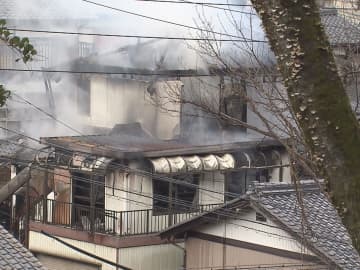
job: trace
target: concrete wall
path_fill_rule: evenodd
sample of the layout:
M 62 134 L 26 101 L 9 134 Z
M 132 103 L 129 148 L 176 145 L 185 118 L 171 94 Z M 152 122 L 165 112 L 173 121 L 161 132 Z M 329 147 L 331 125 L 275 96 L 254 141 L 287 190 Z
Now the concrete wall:
M 91 80 L 91 104 L 89 124 L 96 126 L 111 128 L 116 124 L 123 124 L 136 122 L 140 122 L 144 129 L 148 130 L 151 134 L 162 139 L 172 139 L 178 129 L 180 121 L 179 114 L 170 114 L 165 110 L 180 111 L 180 104 L 166 103 L 166 97 L 169 91 L 176 89 L 181 90 L 181 83 L 176 81 L 166 82 L 159 82 L 153 85 L 155 91 L 152 97 L 147 90 L 151 82 L 138 80 L 111 78 L 103 76 L 94 76 Z M 167 105 L 157 106 L 160 101 L 157 98 L 162 97 L 161 101 Z

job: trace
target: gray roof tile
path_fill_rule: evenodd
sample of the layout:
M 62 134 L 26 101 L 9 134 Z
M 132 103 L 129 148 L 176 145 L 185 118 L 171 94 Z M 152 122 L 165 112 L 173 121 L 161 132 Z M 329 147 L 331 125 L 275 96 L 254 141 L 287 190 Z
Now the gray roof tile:
M 256 184 L 251 195 L 251 200 L 264 210 L 291 232 L 297 234 L 299 238 L 305 237 L 316 251 L 333 263 L 342 269 L 360 269 L 360 258 L 358 253 L 352 245 L 350 237 L 335 209 L 325 195 L 321 192 L 319 187 L 312 181 L 304 181 L 301 186 L 303 198 L 303 209 L 305 214 L 307 225 L 303 232 L 301 222 L 301 210 L 299 206 L 297 194 L 292 185 L 286 184 Z
M 320 12 L 321 18 L 322 23 L 327 34 L 331 45 L 337 45 L 356 44 L 360 43 L 360 28 L 350 22 L 343 16 L 339 15 L 336 9 L 330 9 L 328 10 L 323 10 Z
M 36 270 L 46 270 L 37 259 L 34 255 L 24 247 L 9 233 L 0 225 L 0 269 L 6 269 L 13 270 L 17 269 Z

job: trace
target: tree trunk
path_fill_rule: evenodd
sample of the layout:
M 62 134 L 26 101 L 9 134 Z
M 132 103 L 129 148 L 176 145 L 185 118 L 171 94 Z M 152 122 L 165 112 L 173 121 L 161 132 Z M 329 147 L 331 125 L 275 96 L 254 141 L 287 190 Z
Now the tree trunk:
M 330 46 L 322 26 L 318 8 L 314 0 L 251 0 L 257 12 L 260 16 L 271 47 L 277 58 L 279 69 L 284 81 L 288 94 L 291 106 L 318 168 L 318 175 L 325 178 L 330 196 L 351 236 L 355 247 L 360 251 L 360 152 L 360 127 L 352 110 L 342 82 L 338 74 Z

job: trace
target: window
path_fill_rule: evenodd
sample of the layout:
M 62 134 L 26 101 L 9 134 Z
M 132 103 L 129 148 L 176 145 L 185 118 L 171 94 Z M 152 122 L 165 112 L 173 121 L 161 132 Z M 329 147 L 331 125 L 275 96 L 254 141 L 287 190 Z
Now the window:
M 227 193 L 225 196 L 225 201 L 229 201 L 235 198 L 236 195 L 241 195 L 245 194 L 252 182 L 269 182 L 270 178 L 268 169 L 260 169 L 262 170 L 254 169 L 245 169 L 247 168 L 234 172 L 227 173 L 225 179 L 225 189 Z
M 180 184 L 176 184 L 154 179 L 153 184 L 153 192 L 154 196 L 153 203 L 153 208 L 155 212 L 159 214 L 164 213 L 172 212 L 172 211 L 181 213 L 182 212 L 187 212 L 198 205 L 198 190 L 197 188 L 184 185 Z M 172 177 L 186 183 L 189 183 L 197 185 L 199 184 L 199 174 L 189 174 L 185 175 L 180 175 Z
M 246 93 L 246 84 L 244 80 L 240 80 L 232 78 L 230 79 L 225 79 L 220 83 L 225 85 L 222 91 L 221 96 L 222 94 L 221 103 L 221 111 L 230 116 L 245 122 L 247 121 L 247 106 L 245 101 Z
M 93 45 L 92 43 L 84 42 L 79 42 L 79 57 L 86 57 L 90 55 L 93 51 Z

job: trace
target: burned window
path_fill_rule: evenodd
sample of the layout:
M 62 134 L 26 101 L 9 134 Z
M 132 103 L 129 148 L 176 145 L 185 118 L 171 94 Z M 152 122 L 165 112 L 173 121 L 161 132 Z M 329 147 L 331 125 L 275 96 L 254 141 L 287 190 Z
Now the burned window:
M 245 168 L 238 171 L 227 173 L 225 179 L 225 190 L 226 192 L 225 197 L 225 201 L 229 201 L 241 195 L 245 194 L 249 187 L 253 182 L 259 182 L 261 183 L 270 181 L 269 170 L 267 169 L 255 169 Z
M 104 208 L 105 192 L 104 185 L 100 185 L 100 183 L 104 183 L 104 176 L 90 175 L 78 172 L 72 172 L 72 187 L 73 193 L 72 195 L 73 199 L 73 203 L 88 206 L 92 204 L 96 207 Z
M 91 175 L 80 172 L 72 172 L 72 202 L 71 221 L 72 225 L 80 229 L 87 230 L 92 230 L 94 229 L 99 230 L 104 227 L 103 225 L 105 221 L 105 193 L 104 184 L 105 176 Z
M 153 184 L 153 192 L 154 196 L 153 203 L 153 207 L 155 212 L 160 214 L 163 213 L 168 213 L 169 211 L 178 213 L 191 211 L 192 208 L 196 208 L 198 204 L 198 188 L 185 185 L 187 183 L 198 185 L 200 176 L 199 174 L 188 174 L 186 175 L 180 175 L 172 177 L 173 178 L 184 182 L 184 184 L 176 184 L 154 179 Z
M 221 111 L 226 114 L 232 117 L 240 120 L 246 123 L 247 119 L 247 115 L 246 94 L 246 84 L 244 80 L 241 80 L 232 78 L 230 79 L 225 79 L 221 82 L 223 85 L 221 96 L 222 96 L 221 101 Z

